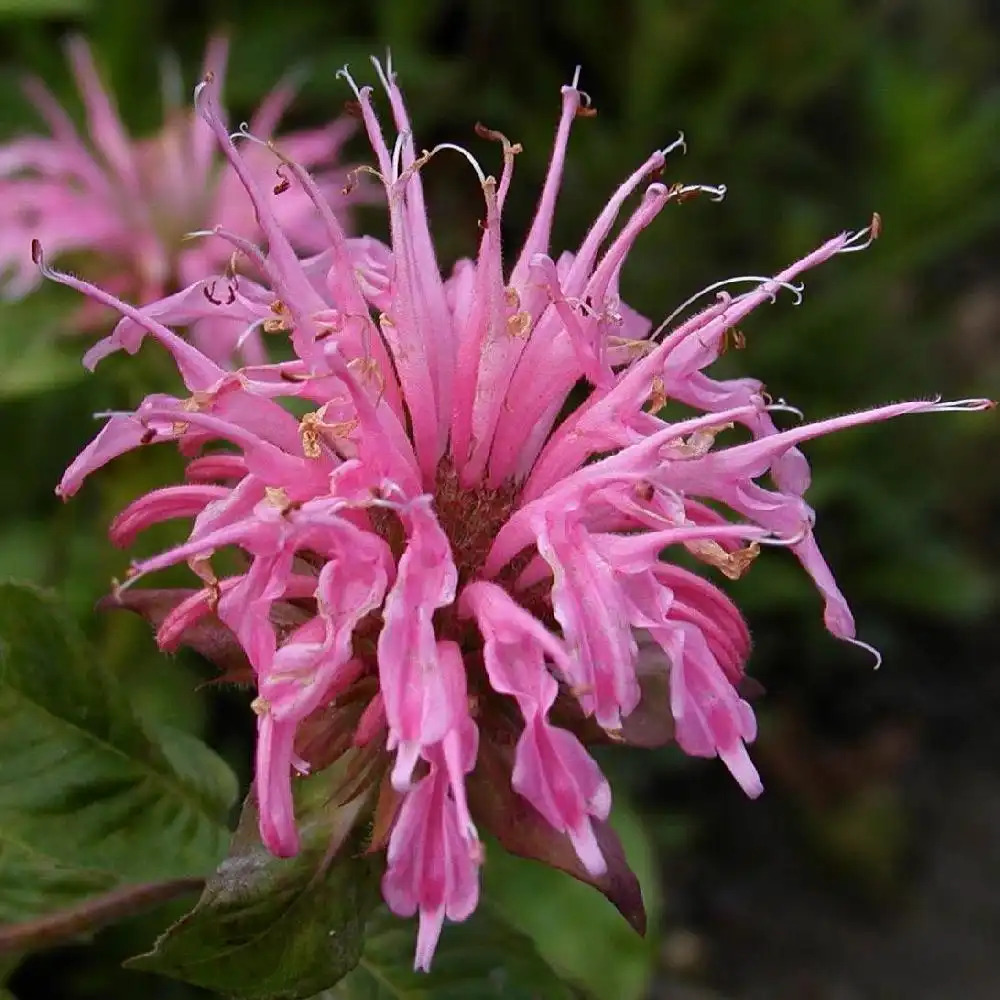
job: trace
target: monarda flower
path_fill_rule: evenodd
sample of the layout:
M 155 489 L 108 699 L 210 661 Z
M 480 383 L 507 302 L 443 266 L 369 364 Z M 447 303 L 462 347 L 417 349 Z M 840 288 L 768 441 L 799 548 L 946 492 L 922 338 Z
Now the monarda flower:
M 428 969 L 445 918 L 460 922 L 477 907 L 482 828 L 509 849 L 554 864 L 602 888 L 637 927 L 643 926 L 641 896 L 607 821 L 612 791 L 585 743 L 676 744 L 689 755 L 720 758 L 749 796 L 763 787 L 746 748 L 756 733 L 754 713 L 740 692 L 751 641 L 738 609 L 714 584 L 669 560 L 681 548 L 730 578 L 741 575 L 764 544 L 789 548 L 822 593 L 826 626 L 837 638 L 856 643 L 854 619 L 815 541 L 813 512 L 803 498 L 810 472 L 798 445 L 828 433 L 907 414 L 983 409 L 988 400 L 906 402 L 780 430 L 774 419 L 784 411 L 754 378 L 718 380 L 706 373 L 747 315 L 817 264 L 868 245 L 878 227 L 838 235 L 773 278 L 753 278 L 743 294 L 720 293 L 698 313 L 654 327 L 619 299 L 619 274 L 636 236 L 671 204 L 721 189 L 658 182 L 673 146 L 653 152 L 611 197 L 576 251 L 553 256 L 549 237 L 572 125 L 590 104 L 575 82 L 564 88 L 554 150 L 533 223 L 519 253 L 504 267 L 500 222 L 519 146 L 480 126 L 503 156 L 499 181 L 456 145 L 419 152 L 394 75 L 376 64 L 391 110 L 395 136 L 384 137 L 369 88 L 353 87 L 388 201 L 391 243 L 348 238 L 306 169 L 276 148 L 287 177 L 312 202 L 325 230 L 325 251 L 301 263 L 264 187 L 223 123 L 212 80 L 198 87 L 195 104 L 244 186 L 267 242 L 267 252 L 222 226 L 214 234 L 250 271 L 207 300 L 204 280 L 167 302 L 136 309 L 78 279 L 41 267 L 47 275 L 123 312 L 123 319 L 88 359 L 153 338 L 174 357 L 188 395 L 152 395 L 133 413 L 116 413 L 67 471 L 57 491 L 68 498 L 97 467 L 135 447 L 174 441 L 188 458 L 187 482 L 143 495 L 117 517 L 110 534 L 119 545 L 165 518 L 193 518 L 188 541 L 134 565 L 115 600 L 156 620 L 160 647 L 219 645 L 208 627 L 217 615 L 249 664 L 258 730 L 255 791 L 263 841 L 277 856 L 293 855 L 299 846 L 292 790 L 294 775 L 322 769 L 354 745 L 368 755 L 364 781 L 379 788 L 369 845 L 387 850 L 382 892 L 393 912 L 420 915 L 415 965 Z M 443 277 L 434 253 L 420 171 L 449 150 L 469 157 L 485 198 L 478 255 Z M 216 314 L 287 335 L 294 359 L 227 372 L 169 329 L 188 300 Z M 187 561 L 203 585 L 181 593 L 126 589 L 142 576 Z M 244 571 L 220 576 L 212 554 L 239 549 Z M 583 384 L 590 392 L 567 416 L 569 394 Z M 666 402 L 687 410 L 665 420 Z
M 260 232 L 237 177 L 225 168 L 209 128 L 177 99 L 176 70 L 168 66 L 164 87 L 165 121 L 160 133 L 134 141 L 123 127 L 112 96 L 102 84 L 86 41 L 77 37 L 68 43 L 68 55 L 86 113 L 86 140 L 40 80 L 26 80 L 27 94 L 49 127 L 49 136 L 25 136 L 0 146 L 0 270 L 5 298 L 20 298 L 34 289 L 39 277 L 23 250 L 33 236 L 42 240 L 51 256 L 68 256 L 88 274 L 105 280 L 116 292 L 139 302 L 152 302 L 199 279 L 226 271 L 231 255 L 221 242 L 185 239 L 187 233 L 220 224 L 256 239 Z M 340 213 L 351 200 L 342 193 L 347 170 L 335 167 L 342 145 L 353 129 L 350 119 L 342 118 L 325 127 L 282 136 L 282 148 L 299 162 L 320 171 L 315 177 L 323 196 Z M 277 201 L 275 210 L 288 239 L 303 253 L 321 249 L 325 238 L 310 201 L 299 188 Z M 193 333 L 200 348 L 215 360 L 228 361 L 242 327 L 220 318 L 195 323 Z M 267 136 L 277 127 L 296 89 L 285 81 L 262 102 L 250 126 L 257 135 Z M 246 161 L 260 182 L 281 188 L 283 179 L 274 175 L 274 157 L 255 148 Z M 208 46 L 203 65 L 220 76 L 225 72 L 228 42 L 218 36 Z M 264 359 L 258 336 L 251 336 L 241 345 L 248 360 Z

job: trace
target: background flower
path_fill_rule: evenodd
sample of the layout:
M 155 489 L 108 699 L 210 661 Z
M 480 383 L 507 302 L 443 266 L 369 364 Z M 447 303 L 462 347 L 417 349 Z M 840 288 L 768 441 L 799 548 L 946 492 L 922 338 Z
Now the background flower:
M 208 275 L 226 273 L 229 255 L 217 243 L 191 242 L 188 233 L 221 224 L 252 238 L 258 231 L 235 176 L 223 168 L 209 131 L 192 111 L 174 63 L 165 64 L 163 87 L 165 119 L 159 133 L 134 141 L 119 116 L 113 94 L 102 82 L 88 43 L 79 36 L 68 41 L 67 51 L 86 114 L 87 133 L 84 138 L 41 80 L 30 78 L 25 91 L 49 127 L 49 136 L 23 136 L 0 147 L 0 273 L 6 272 L 5 295 L 18 298 L 37 288 L 37 273 L 26 250 L 33 238 L 41 239 L 54 257 L 67 257 L 123 295 L 145 304 Z M 354 125 L 343 117 L 323 127 L 280 136 L 281 149 L 316 172 L 317 183 L 335 211 L 344 214 L 353 197 L 342 193 L 348 171 L 337 163 L 344 142 Z M 310 202 L 299 192 L 290 192 L 277 209 L 291 241 L 302 253 L 319 249 L 323 237 Z M 266 96 L 249 124 L 257 136 L 271 138 L 297 89 L 288 79 Z M 239 331 L 224 323 L 198 322 L 192 330 L 197 342 L 213 359 L 226 360 L 232 356 Z M 229 45 L 226 37 L 216 36 L 208 45 L 202 70 L 224 78 Z M 253 150 L 249 163 L 264 184 L 275 163 L 263 150 Z M 258 337 L 252 336 L 241 345 L 247 358 L 263 358 Z M 108 319 L 106 312 L 91 316 L 94 326 Z M 283 178 L 273 174 L 269 183 L 278 188 Z

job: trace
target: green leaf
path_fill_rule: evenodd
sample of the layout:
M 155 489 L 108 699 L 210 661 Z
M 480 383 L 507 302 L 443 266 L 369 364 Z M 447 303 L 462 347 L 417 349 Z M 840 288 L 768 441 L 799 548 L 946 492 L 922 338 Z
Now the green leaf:
M 129 961 L 128 967 L 160 973 L 246 1000 L 299 1000 L 334 984 L 356 965 L 361 954 L 365 921 L 377 898 L 374 860 L 361 854 L 355 828 L 369 802 L 373 783 L 366 782 L 363 792 L 344 804 L 338 797 L 356 754 L 346 754 L 336 765 L 296 784 L 296 811 L 303 847 L 295 858 L 277 859 L 259 842 L 257 810 L 252 795 L 248 797 L 229 855 L 212 878 L 195 908 L 159 938 L 153 951 Z
M 86 373 L 66 336 L 73 323 L 64 304 L 54 296 L 35 293 L 20 301 L 0 303 L 0 400 L 13 399 L 54 389 L 82 379 Z M 0 18 L 15 13 L 10 0 L 0 0 Z
M 430 973 L 415 972 L 412 967 L 415 942 L 415 922 L 402 920 L 381 907 L 369 922 L 363 955 L 357 968 L 333 988 L 314 1000 L 543 1000 L 570 1000 L 575 994 L 540 956 L 530 939 L 504 921 L 488 902 L 483 901 L 472 918 L 460 924 L 445 923 Z
M 46 913 L 123 883 L 145 883 L 205 875 L 220 860 L 229 835 L 225 822 L 235 791 L 234 779 L 227 766 L 197 739 L 162 727 L 153 734 L 141 725 L 119 683 L 94 656 L 54 600 L 31 587 L 0 583 L 0 918 L 11 923 Z
M 91 5 L 89 0 L 0 0 L 0 17 L 27 17 L 47 18 L 64 16 L 74 14 L 83 14 L 89 11 Z
M 485 893 L 501 913 L 531 938 L 541 955 L 563 976 L 599 1000 L 637 1000 L 648 995 L 649 982 L 655 967 L 659 938 L 656 929 L 659 900 L 653 853 L 638 816 L 626 807 L 618 795 L 611 823 L 621 838 L 629 863 L 638 874 L 652 927 L 645 937 L 638 935 L 600 892 L 562 872 L 534 861 L 525 860 L 498 849 L 489 851 L 485 874 Z

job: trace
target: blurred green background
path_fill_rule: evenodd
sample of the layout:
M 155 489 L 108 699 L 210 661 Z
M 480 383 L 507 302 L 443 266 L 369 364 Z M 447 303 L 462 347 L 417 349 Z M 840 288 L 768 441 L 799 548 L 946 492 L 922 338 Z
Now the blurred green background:
M 885 235 L 871 248 L 806 275 L 805 302 L 762 307 L 744 326 L 748 347 L 725 357 L 723 367 L 764 378 L 770 390 L 816 417 L 913 396 L 996 396 L 1000 377 L 1000 6 L 961 0 L 707 2 L 703 0 L 556 0 L 546 3 L 351 0 L 329 3 L 0 0 L 0 138 L 40 129 L 18 85 L 27 70 L 42 76 L 71 110 L 80 111 L 59 41 L 72 30 L 91 38 L 130 129 L 141 135 L 159 126 L 159 57 L 174 50 L 193 84 L 208 33 L 226 27 L 234 39 L 225 96 L 236 123 L 289 68 L 302 68 L 303 87 L 286 125 L 319 124 L 339 115 L 349 94 L 334 72 L 345 63 L 369 81 L 368 55 L 391 47 L 421 147 L 445 140 L 474 145 L 477 120 L 523 144 L 505 217 L 505 239 L 514 247 L 530 220 L 558 115 L 560 90 L 578 62 L 599 115 L 575 127 L 552 246 L 572 249 L 619 180 L 684 129 L 690 153 L 669 163 L 666 180 L 728 184 L 721 206 L 702 199 L 667 212 L 640 240 L 623 276 L 623 298 L 656 321 L 705 284 L 730 275 L 772 273 L 842 229 L 860 228 L 880 211 Z M 1000 996 L 1000 740 L 996 629 L 1000 498 L 997 418 L 945 416 L 861 429 L 811 446 L 819 539 L 855 611 L 861 636 L 883 650 L 884 668 L 826 636 L 812 586 L 786 552 L 769 552 L 731 591 L 749 616 L 756 644 L 749 671 L 767 687 L 755 752 L 768 790 L 762 801 L 747 803 L 718 762 L 689 761 L 673 751 L 609 753 L 603 761 L 632 816 L 663 904 L 651 943 L 639 950 L 614 936 L 596 968 L 573 905 L 548 918 L 555 957 L 597 996 L 673 998 L 923 998 Z M 141 711 L 206 737 L 246 776 L 249 718 L 241 695 L 197 686 L 210 672 L 194 657 L 160 658 L 140 621 L 97 618 L 92 606 L 127 560 L 106 541 L 106 522 L 129 499 L 172 478 L 171 458 L 146 452 L 114 464 L 65 507 L 52 494 L 62 469 L 95 430 L 90 415 L 169 387 L 152 351 L 86 376 L 75 362 L 85 342 L 65 334 L 73 297 L 49 289 L 0 312 L 0 435 L 6 444 L 0 492 L 0 574 L 55 588 L 130 688 Z M 143 948 L 165 915 L 155 914 L 24 964 L 10 981 L 18 1000 L 201 996 L 196 990 L 117 969 L 120 958 Z M 445 265 L 475 249 L 481 194 L 461 160 L 440 157 L 425 174 L 439 256 Z M 506 893 L 537 925 L 546 888 L 525 879 Z M 381 235 L 385 222 L 374 208 L 363 213 L 361 228 Z

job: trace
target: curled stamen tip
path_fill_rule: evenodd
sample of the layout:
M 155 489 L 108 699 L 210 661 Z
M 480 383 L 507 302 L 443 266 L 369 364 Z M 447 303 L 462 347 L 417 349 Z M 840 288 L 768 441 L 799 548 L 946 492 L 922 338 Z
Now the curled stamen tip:
M 362 92 L 349 71 L 349 65 L 345 64 L 343 67 L 336 71 L 335 78 L 345 80 L 360 102 L 362 99 Z
M 787 403 L 783 398 L 779 398 L 776 402 L 768 404 L 764 408 L 769 412 L 787 412 L 793 414 L 801 421 L 805 419 L 804 414 L 800 409 L 791 404 Z
M 986 398 L 974 398 L 946 401 L 942 401 L 939 396 L 932 404 L 936 412 L 980 412 L 995 409 L 998 401 Z
M 867 652 L 874 658 L 874 664 L 873 669 L 878 670 L 883 661 L 883 657 L 878 649 L 872 645 L 861 640 L 847 636 L 843 636 L 843 640 Z
M 881 234 L 883 229 L 882 218 L 878 212 L 873 212 L 871 223 L 866 227 L 846 237 L 843 245 L 837 253 L 850 253 L 867 249 Z
M 795 535 L 789 536 L 784 536 L 776 533 L 764 535 L 756 539 L 760 544 L 769 546 L 790 548 L 800 544 L 809 534 L 813 528 L 813 522 L 810 520 L 803 522 L 799 530 Z
M 677 138 L 670 144 L 659 151 L 665 157 L 675 150 L 680 149 L 683 154 L 687 154 L 687 148 L 685 134 L 681 129 Z

